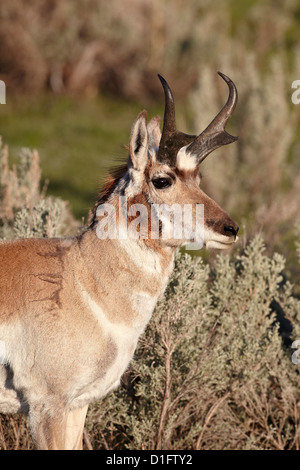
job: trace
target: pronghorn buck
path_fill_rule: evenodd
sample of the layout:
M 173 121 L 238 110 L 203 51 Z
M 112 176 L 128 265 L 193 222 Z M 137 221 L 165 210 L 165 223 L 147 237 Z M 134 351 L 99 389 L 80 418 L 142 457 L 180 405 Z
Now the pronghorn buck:
M 113 172 L 107 181 L 91 215 L 87 229 L 79 237 L 55 239 L 23 239 L 0 242 L 0 412 L 28 412 L 33 441 L 37 449 L 81 449 L 84 424 L 88 405 L 116 388 L 134 353 L 138 339 L 149 321 L 158 299 L 163 294 L 173 268 L 174 249 L 185 244 L 196 242 L 208 247 L 224 249 L 231 247 L 237 240 L 238 225 L 221 208 L 200 189 L 199 165 L 214 149 L 237 140 L 224 130 L 237 102 L 237 92 L 234 84 L 225 74 L 219 73 L 228 85 L 230 95 L 225 105 L 211 123 L 199 136 L 184 134 L 176 129 L 173 95 L 167 82 L 159 75 L 165 93 L 165 110 L 162 134 L 159 117 L 155 117 L 147 124 L 144 110 L 133 124 L 129 142 L 127 164 Z M 185 217 L 176 217 L 181 210 Z

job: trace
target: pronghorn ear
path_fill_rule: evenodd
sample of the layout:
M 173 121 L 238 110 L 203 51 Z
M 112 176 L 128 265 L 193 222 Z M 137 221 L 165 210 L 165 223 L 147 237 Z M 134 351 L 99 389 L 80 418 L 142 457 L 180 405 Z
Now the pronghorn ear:
M 161 120 L 160 116 L 156 116 L 151 119 L 148 124 L 147 127 L 148 132 L 149 136 L 149 147 L 159 147 L 159 145 L 161 138 L 161 133 L 160 126 Z
M 138 117 L 133 125 L 130 138 L 129 147 L 129 155 L 133 168 L 139 171 L 144 171 L 147 163 L 148 155 L 148 143 L 149 139 L 148 134 L 146 122 L 147 112 L 143 111 Z

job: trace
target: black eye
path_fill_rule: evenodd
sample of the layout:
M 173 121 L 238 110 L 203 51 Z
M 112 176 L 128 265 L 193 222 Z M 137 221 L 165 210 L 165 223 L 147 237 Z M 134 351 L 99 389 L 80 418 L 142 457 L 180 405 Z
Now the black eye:
M 162 177 L 158 178 L 152 179 L 152 182 L 155 187 L 155 188 L 160 189 L 164 189 L 170 186 L 171 186 L 172 182 L 170 178 Z

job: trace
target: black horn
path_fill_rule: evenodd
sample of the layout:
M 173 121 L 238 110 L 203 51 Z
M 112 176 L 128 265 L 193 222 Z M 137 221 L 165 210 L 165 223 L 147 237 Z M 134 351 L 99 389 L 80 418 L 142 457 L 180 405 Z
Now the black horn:
M 181 132 L 176 129 L 175 114 L 175 105 L 172 91 L 165 79 L 160 75 L 158 75 L 163 87 L 165 96 L 165 107 L 163 127 L 162 135 L 157 156 L 157 160 L 162 163 L 165 163 L 172 166 L 176 166 L 176 157 L 180 148 L 191 143 L 196 139 L 197 135 L 189 135 Z
M 218 73 L 226 82 L 229 88 L 229 94 L 227 102 L 218 114 L 204 131 L 187 147 L 186 151 L 197 156 L 198 165 L 214 150 L 220 147 L 231 143 L 237 140 L 237 137 L 228 134 L 225 130 L 225 126 L 232 115 L 237 103 L 238 97 L 237 89 L 231 79 L 219 71 Z
M 197 156 L 197 161 L 199 165 L 211 152 L 219 147 L 236 141 L 237 137 L 232 136 L 225 131 L 225 127 L 233 112 L 237 103 L 238 96 L 236 88 L 232 80 L 219 71 L 218 73 L 226 82 L 229 88 L 229 96 L 227 102 L 218 114 L 204 131 L 199 136 L 186 134 L 177 130 L 175 118 L 175 107 L 173 95 L 171 89 L 166 81 L 162 76 L 158 75 L 163 87 L 165 96 L 165 109 L 162 135 L 157 156 L 157 160 L 162 163 L 166 163 L 171 166 L 175 166 L 177 154 L 181 147 L 187 146 L 186 152 Z

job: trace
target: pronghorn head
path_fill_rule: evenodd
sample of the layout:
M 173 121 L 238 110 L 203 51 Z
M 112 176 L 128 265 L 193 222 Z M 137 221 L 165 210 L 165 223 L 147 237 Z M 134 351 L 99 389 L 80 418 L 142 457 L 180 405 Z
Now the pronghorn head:
M 220 112 L 200 135 L 188 135 L 177 130 L 175 120 L 175 109 L 172 91 L 166 81 L 159 75 L 165 93 L 165 110 L 162 134 L 160 128 L 160 116 L 154 117 L 147 125 L 147 114 L 144 110 L 133 124 L 129 144 L 129 155 L 127 169 L 109 182 L 105 192 L 106 196 L 98 201 L 98 209 L 103 202 L 116 203 L 116 196 L 126 198 L 127 220 L 138 232 L 138 238 L 155 240 L 167 246 L 178 246 L 193 242 L 203 244 L 209 248 L 218 248 L 222 249 L 231 247 L 237 241 L 238 226 L 223 209 L 200 189 L 200 179 L 199 167 L 202 162 L 214 149 L 238 140 L 225 131 L 225 127 L 237 103 L 237 91 L 233 82 L 226 76 L 219 72 L 220 76 L 225 80 L 229 88 L 228 100 Z M 102 215 L 97 211 L 95 221 Z

